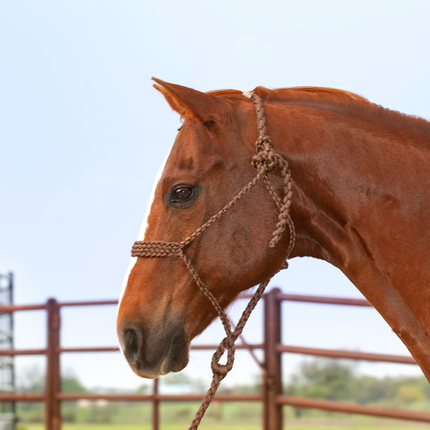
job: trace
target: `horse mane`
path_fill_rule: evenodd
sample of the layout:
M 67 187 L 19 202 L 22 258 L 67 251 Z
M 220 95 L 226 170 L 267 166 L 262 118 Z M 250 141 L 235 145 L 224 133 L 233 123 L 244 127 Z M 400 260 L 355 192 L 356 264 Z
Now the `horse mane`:
M 397 133 L 417 134 L 430 141 L 430 122 L 423 118 L 417 116 L 409 115 L 380 106 L 357 94 L 350 92 L 338 89 L 319 87 L 295 87 L 275 89 L 270 89 L 263 87 L 256 87 L 254 91 L 265 101 L 275 103 L 298 106 L 329 111 L 348 116 L 357 120 L 361 120 L 385 127 Z M 242 99 L 246 98 L 241 91 L 235 90 L 217 90 L 209 93 L 218 96 L 227 98 Z

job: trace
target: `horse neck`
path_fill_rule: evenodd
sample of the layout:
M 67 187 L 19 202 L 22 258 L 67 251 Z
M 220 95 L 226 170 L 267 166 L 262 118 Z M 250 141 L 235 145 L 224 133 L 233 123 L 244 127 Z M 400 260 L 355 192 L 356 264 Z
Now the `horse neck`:
M 350 117 L 315 109 L 273 106 L 267 106 L 269 132 L 272 136 L 275 148 L 289 161 L 294 184 L 294 193 L 291 214 L 297 230 L 296 245 L 292 256 L 311 256 L 324 259 L 341 269 L 381 314 L 407 346 L 430 380 L 430 315 L 427 304 L 430 299 L 430 266 L 428 256 L 430 252 L 430 200 L 428 196 L 430 177 L 428 170 L 430 163 L 430 140 L 408 131 L 396 133 L 375 123 L 361 122 Z
M 307 255 L 325 259 L 339 267 L 350 276 L 366 262 L 383 258 L 386 266 L 392 260 L 398 265 L 397 257 L 394 252 L 384 254 L 379 248 L 383 245 L 399 250 L 399 240 L 406 241 L 414 229 L 422 235 L 422 223 L 410 224 L 411 217 L 421 221 L 424 213 L 430 215 L 430 209 L 427 196 L 430 180 L 427 172 L 430 158 L 426 152 L 418 148 L 430 148 L 430 142 L 419 142 L 422 137 L 416 135 L 414 147 L 408 139 L 414 138 L 406 135 L 396 134 L 377 124 L 357 120 L 335 113 L 320 110 L 282 106 L 269 110 L 268 120 L 277 125 L 269 130 L 275 146 L 289 162 L 295 187 L 292 214 L 298 228 L 298 240 L 295 255 L 303 256 Z M 428 230 L 423 233 L 430 239 Z

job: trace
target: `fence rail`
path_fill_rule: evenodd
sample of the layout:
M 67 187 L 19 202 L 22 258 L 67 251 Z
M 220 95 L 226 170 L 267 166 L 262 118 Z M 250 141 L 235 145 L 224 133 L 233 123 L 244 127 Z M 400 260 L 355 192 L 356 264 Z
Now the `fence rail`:
M 281 303 L 285 301 L 365 307 L 371 306 L 367 300 L 316 296 L 295 295 L 282 293 L 276 288 L 263 296 L 264 304 L 264 344 L 248 344 L 244 342 L 236 348 L 249 350 L 255 359 L 252 351 L 259 349 L 264 351 L 264 363 L 258 363 L 263 369 L 263 388 L 261 394 L 216 394 L 215 400 L 226 402 L 250 401 L 263 402 L 263 430 L 281 430 L 283 426 L 282 409 L 284 405 L 366 415 L 424 422 L 430 422 L 430 413 L 325 400 L 282 395 L 282 384 L 281 353 L 307 354 L 317 356 L 409 364 L 416 364 L 412 357 L 351 351 L 322 349 L 287 345 L 281 344 Z M 61 430 L 61 402 L 81 399 L 119 401 L 143 401 L 152 402 L 153 408 L 152 420 L 153 430 L 159 430 L 159 403 L 163 401 L 202 401 L 202 395 L 179 395 L 159 394 L 158 389 L 158 380 L 154 380 L 153 394 L 113 394 L 65 393 L 61 392 L 60 358 L 61 353 L 102 352 L 120 351 L 117 346 L 95 347 L 61 347 L 60 340 L 61 320 L 60 311 L 61 307 L 80 306 L 117 305 L 117 300 L 70 302 L 58 302 L 54 299 L 49 299 L 46 304 L 0 306 L 0 313 L 9 313 L 19 311 L 44 310 L 47 312 L 47 347 L 40 349 L 18 349 L 0 350 L 0 356 L 35 355 L 47 355 L 47 363 L 45 393 L 0 393 L 0 401 L 25 402 L 45 402 L 45 430 Z M 217 345 L 192 345 L 191 348 L 197 350 L 216 349 Z M 250 295 L 244 295 L 240 297 L 249 299 Z

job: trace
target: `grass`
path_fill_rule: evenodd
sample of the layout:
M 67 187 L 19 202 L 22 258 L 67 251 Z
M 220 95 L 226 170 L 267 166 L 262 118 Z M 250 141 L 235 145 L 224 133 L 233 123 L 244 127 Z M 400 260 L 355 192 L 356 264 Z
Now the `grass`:
M 403 430 L 417 430 L 424 427 L 421 425 L 410 425 L 404 426 L 387 422 L 386 425 L 375 425 L 363 423 L 353 423 L 347 424 L 335 421 L 331 423 L 308 425 L 309 424 L 299 425 L 296 423 L 287 424 L 283 427 L 287 430 L 378 430 L 386 430 L 395 428 Z M 152 430 L 151 424 L 139 424 L 141 425 L 129 424 L 66 424 L 62 425 L 62 430 Z M 220 424 L 216 425 L 212 424 L 205 425 L 203 421 L 199 429 L 204 430 L 262 430 L 261 425 L 251 426 L 243 426 Z M 160 426 L 160 430 L 186 430 L 189 425 L 177 424 L 166 424 Z M 44 430 L 43 424 L 22 424 L 18 426 L 18 430 Z
M 113 424 L 115 425 L 107 424 L 87 425 L 81 424 L 66 424 L 62 426 L 62 430 L 152 430 L 151 425 L 123 425 Z M 211 426 L 204 426 L 202 423 L 199 429 L 204 430 L 219 430 L 223 429 L 230 430 L 261 430 L 261 426 L 249 427 L 227 426 L 224 425 L 215 427 Z M 177 425 L 171 424 L 173 425 L 168 425 L 160 426 L 160 430 L 186 430 L 189 426 Z M 18 430 L 45 430 L 43 425 L 30 424 L 18 427 Z M 314 430 L 313 426 L 308 428 L 301 428 L 299 430 Z M 293 428 L 293 430 L 298 430 L 299 428 Z M 321 428 L 316 428 L 314 429 L 321 430 Z
M 64 402 L 62 406 L 63 417 L 67 422 L 62 425 L 62 430 L 152 430 L 151 423 L 152 408 L 150 404 L 110 403 L 101 408 L 95 404 L 91 406 L 76 408 L 73 403 Z M 310 410 L 300 417 L 296 416 L 292 407 L 284 407 L 284 430 L 418 430 L 430 427 L 428 424 L 380 418 Z M 261 421 L 261 404 L 243 404 L 215 402 L 208 411 L 201 424 L 200 430 L 262 430 Z M 193 403 L 183 402 L 160 404 L 160 413 L 161 421 L 160 430 L 184 430 L 188 429 L 198 405 Z M 23 405 L 18 411 L 18 415 L 21 419 L 17 430 L 44 430 L 44 425 L 39 422 L 43 420 L 43 408 L 37 408 L 33 405 Z
M 116 424 L 63 424 L 62 430 L 152 430 L 151 424 L 144 424 L 140 425 Z M 202 430 L 219 430 L 223 429 L 230 430 L 261 430 L 261 426 L 239 426 L 235 425 L 229 426 L 222 424 L 215 426 L 210 425 L 206 426 L 202 423 L 199 428 Z M 44 426 L 40 424 L 23 424 L 18 426 L 18 430 L 44 430 Z M 188 425 L 167 424 L 160 426 L 160 430 L 183 430 L 188 428 Z M 300 430 L 304 430 L 302 427 Z M 309 430 L 313 430 L 311 427 Z

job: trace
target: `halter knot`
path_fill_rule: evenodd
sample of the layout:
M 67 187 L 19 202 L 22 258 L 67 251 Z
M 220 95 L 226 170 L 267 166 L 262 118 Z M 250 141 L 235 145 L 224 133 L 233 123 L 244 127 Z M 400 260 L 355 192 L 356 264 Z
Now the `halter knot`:
M 273 150 L 273 145 L 270 137 L 266 135 L 261 137 L 257 140 L 256 145 L 257 154 L 253 156 L 252 161 L 252 166 L 258 170 L 264 168 L 266 172 L 270 172 L 275 168 L 279 161 L 277 155 Z

